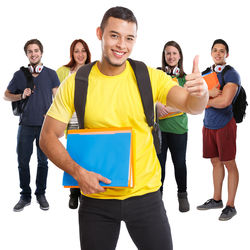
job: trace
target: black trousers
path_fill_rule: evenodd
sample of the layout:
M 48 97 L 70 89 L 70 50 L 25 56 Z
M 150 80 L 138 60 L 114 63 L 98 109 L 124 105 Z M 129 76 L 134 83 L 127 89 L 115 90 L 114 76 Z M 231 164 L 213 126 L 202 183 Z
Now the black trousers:
M 157 192 L 151 193 L 141 196 L 133 197 L 123 200 L 112 200 L 94 199 L 82 196 L 81 203 L 79 210 L 79 218 L 80 234 L 81 250 L 115 250 L 119 235 L 121 221 L 125 222 L 128 231 L 133 241 L 139 250 L 172 250 L 173 248 L 170 228 L 160 191 Z
M 161 180 L 162 182 L 161 191 L 163 191 L 163 185 L 165 178 L 165 167 L 167 156 L 167 152 L 169 148 L 171 154 L 173 165 L 174 165 L 175 177 L 178 189 L 178 192 L 186 192 L 187 188 L 187 175 L 186 160 L 187 138 L 187 133 L 181 134 L 176 134 L 164 132 L 160 132 L 162 133 L 162 141 L 161 152 L 158 156 L 159 161 L 160 161 L 162 172 L 162 176 Z

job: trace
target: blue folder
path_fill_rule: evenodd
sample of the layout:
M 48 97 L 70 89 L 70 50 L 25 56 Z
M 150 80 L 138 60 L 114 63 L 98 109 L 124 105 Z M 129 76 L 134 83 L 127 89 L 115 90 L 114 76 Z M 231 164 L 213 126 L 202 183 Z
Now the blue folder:
M 74 161 L 87 170 L 97 173 L 111 180 L 111 184 L 106 184 L 100 181 L 100 185 L 104 187 L 133 187 L 133 163 L 132 140 L 132 129 L 120 129 L 96 129 L 92 130 L 90 129 L 72 130 L 68 132 L 66 149 Z M 63 182 L 63 186 L 68 187 L 78 187 L 78 183 L 72 176 L 65 172 L 64 171 Z

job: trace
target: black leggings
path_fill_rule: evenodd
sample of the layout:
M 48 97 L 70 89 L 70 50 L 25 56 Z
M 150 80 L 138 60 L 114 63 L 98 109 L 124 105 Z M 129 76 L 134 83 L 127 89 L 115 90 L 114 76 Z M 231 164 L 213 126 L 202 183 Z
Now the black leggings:
M 82 196 L 81 203 L 79 210 L 79 220 L 80 232 L 81 250 L 115 250 L 119 235 L 121 221 L 125 222 L 128 231 L 133 241 L 139 250 L 173 250 L 172 241 L 169 223 L 161 196 L 160 191 L 140 196 L 134 197 L 123 200 L 106 200 L 89 198 Z
M 162 176 L 161 180 L 162 182 L 161 191 L 163 191 L 163 185 L 165 177 L 165 167 L 167 156 L 167 152 L 169 147 L 172 158 L 173 166 L 174 164 L 175 177 L 178 189 L 178 192 L 186 192 L 187 186 L 187 178 L 186 159 L 187 137 L 187 133 L 181 134 L 176 134 L 164 132 L 162 132 L 162 143 L 161 152 L 158 156 L 159 161 L 160 161 L 162 172 Z

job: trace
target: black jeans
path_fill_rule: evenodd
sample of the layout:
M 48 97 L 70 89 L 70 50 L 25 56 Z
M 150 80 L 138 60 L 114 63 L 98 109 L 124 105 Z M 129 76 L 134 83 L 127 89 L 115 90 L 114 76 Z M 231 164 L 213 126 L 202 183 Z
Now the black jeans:
M 33 152 L 33 144 L 34 140 L 36 141 L 37 153 L 37 159 L 38 163 L 37 168 L 36 184 L 36 188 L 35 195 L 41 195 L 45 193 L 47 179 L 48 167 L 48 161 L 46 156 L 40 148 L 39 143 L 39 138 L 41 130 L 41 126 L 28 126 L 20 125 L 18 130 L 17 143 L 18 166 L 20 183 L 20 188 L 22 189 L 21 193 L 21 197 L 25 200 L 31 200 L 30 175 L 30 171 L 29 164 L 31 156 Z
M 114 250 L 118 240 L 121 220 L 125 222 L 128 231 L 133 241 L 139 250 L 172 250 L 173 248 L 170 228 L 160 191 L 150 193 L 145 195 L 133 197 L 123 200 L 111 200 L 94 199 L 82 196 L 81 203 L 79 210 L 79 220 L 80 232 L 81 250 Z
M 162 133 L 162 143 L 161 152 L 158 156 L 159 161 L 160 161 L 162 172 L 162 176 L 161 180 L 162 182 L 161 191 L 163 191 L 163 185 L 165 177 L 165 167 L 167 156 L 167 152 L 169 147 L 172 158 L 173 166 L 174 164 L 175 177 L 178 189 L 178 192 L 186 192 L 187 186 L 187 178 L 186 159 L 187 137 L 187 133 L 181 134 L 176 134 L 164 132 L 160 132 Z

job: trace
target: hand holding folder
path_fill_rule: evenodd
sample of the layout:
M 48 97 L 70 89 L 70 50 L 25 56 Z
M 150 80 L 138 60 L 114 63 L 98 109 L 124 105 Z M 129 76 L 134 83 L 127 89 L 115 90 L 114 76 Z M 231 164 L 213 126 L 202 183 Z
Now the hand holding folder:
M 210 72 L 210 73 L 203 75 L 203 79 L 204 79 L 208 87 L 209 93 L 210 98 L 213 98 L 221 94 L 220 85 L 217 75 L 215 72 Z M 205 107 L 208 108 L 209 108 L 209 106 Z
M 111 184 L 100 182 L 100 185 L 104 187 L 133 187 L 133 143 L 132 128 L 109 128 L 107 129 L 93 129 L 73 130 L 69 130 L 67 140 L 67 150 L 74 161 L 87 170 L 98 174 L 111 180 Z M 77 181 L 65 171 L 63 178 L 63 185 L 66 187 L 78 187 Z

